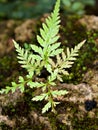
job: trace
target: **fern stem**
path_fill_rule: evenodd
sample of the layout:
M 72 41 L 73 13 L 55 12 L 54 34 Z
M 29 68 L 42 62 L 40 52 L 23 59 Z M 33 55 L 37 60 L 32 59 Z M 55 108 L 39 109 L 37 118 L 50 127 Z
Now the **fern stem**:
M 52 95 L 51 91 L 52 91 L 50 86 L 51 85 L 47 84 L 47 87 L 48 91 L 47 89 L 48 93 L 49 101 L 51 104 L 51 108 L 53 113 L 56 113 L 56 111 L 54 107 L 53 95 Z

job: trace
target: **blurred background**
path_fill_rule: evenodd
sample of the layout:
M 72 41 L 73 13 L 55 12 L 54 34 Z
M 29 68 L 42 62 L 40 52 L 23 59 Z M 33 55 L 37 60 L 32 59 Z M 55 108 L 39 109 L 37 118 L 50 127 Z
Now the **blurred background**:
M 54 5 L 56 0 L 0 0 L 0 19 L 21 19 L 32 18 L 39 17 L 45 13 L 49 13 L 53 8 L 53 4 Z M 61 12 L 65 14 L 63 15 L 79 14 L 77 15 L 89 14 L 93 14 L 98 15 L 98 0 L 61 0 Z

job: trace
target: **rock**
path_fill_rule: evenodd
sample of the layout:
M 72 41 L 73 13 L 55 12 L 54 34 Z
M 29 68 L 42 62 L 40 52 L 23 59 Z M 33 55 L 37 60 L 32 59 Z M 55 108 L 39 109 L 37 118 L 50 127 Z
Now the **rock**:
M 59 114 L 57 117 L 58 122 L 62 124 L 66 124 L 64 125 L 68 126 L 68 130 L 73 130 L 72 123 L 72 113 L 67 113 L 66 111 L 66 114 Z
M 23 95 L 18 89 L 13 93 L 9 92 L 7 95 L 3 94 L 5 95 L 0 95 L 0 106 L 4 107 L 8 105 L 9 104 L 13 104 L 13 106 L 15 106 L 17 102 L 17 101 L 21 99 L 22 101 Z
M 9 116 L 6 116 L 0 115 L 0 123 L 4 123 L 9 126 L 13 128 L 15 125 L 15 120 L 11 120 L 7 117 Z
M 90 84 L 88 85 L 92 88 L 92 92 L 93 98 L 97 100 L 98 103 L 98 70 L 94 69 L 89 69 L 89 70 L 85 75 L 83 79 L 83 81 L 87 82 L 87 84 Z
M 85 15 L 83 18 L 79 19 L 79 21 L 78 22 L 85 26 L 86 26 L 87 30 L 89 31 L 93 30 L 97 31 L 98 29 L 98 17 L 93 15 Z
M 36 30 L 37 22 L 37 21 L 33 19 L 28 19 L 30 20 L 26 20 L 23 22 L 24 21 L 11 20 L 1 21 L 0 24 L 0 57 L 5 56 L 3 55 L 7 54 L 13 50 L 14 46 L 13 41 L 12 43 L 12 39 L 14 39 L 18 41 L 24 42 L 28 41 L 32 39 L 32 37 L 34 38 Z
M 33 32 L 35 32 L 36 28 L 36 21 L 34 20 L 29 19 L 29 20 L 24 21 L 22 24 L 17 27 L 16 26 L 15 33 L 15 40 L 24 42 L 27 41 L 31 40 L 32 38 L 33 36 L 34 38 Z
M 58 84 L 60 90 L 61 89 L 66 89 L 68 92 L 68 94 L 64 97 L 60 99 L 59 96 L 57 100 L 62 101 L 66 101 L 75 103 L 79 102 L 77 103 L 84 103 L 87 99 L 92 100 L 93 98 L 93 92 L 91 87 L 87 84 L 83 83 L 76 85 L 72 84 L 68 84 L 64 83 L 65 84 Z
M 71 120 L 72 116 L 71 113 L 67 113 L 65 114 L 59 114 L 57 117 L 57 118 L 59 122 L 65 124 L 69 126 L 71 125 Z
M 17 101 L 21 99 L 23 96 L 23 94 L 18 90 L 16 90 L 15 93 L 12 94 L 11 91 L 9 94 L 5 95 L 0 95 L 0 124 L 1 122 L 13 128 L 14 127 L 16 122 L 15 121 L 16 119 L 15 118 L 11 120 L 9 119 L 8 115 L 2 115 L 2 109 L 10 104 L 12 104 L 14 107 L 16 105 Z
M 1 21 L 0 24 L 0 56 L 1 58 L 4 54 L 8 54 L 11 50 L 12 52 L 12 50 L 14 47 L 13 43 L 12 42 L 12 36 L 14 32 L 14 29 L 16 25 L 16 22 L 13 20 L 8 20 L 6 21 Z
M 52 130 L 52 128 L 49 120 L 48 117 L 45 117 L 41 116 L 37 113 L 33 111 L 31 111 L 29 116 L 31 120 L 32 125 L 37 125 L 38 126 L 43 125 L 44 126 L 43 130 Z

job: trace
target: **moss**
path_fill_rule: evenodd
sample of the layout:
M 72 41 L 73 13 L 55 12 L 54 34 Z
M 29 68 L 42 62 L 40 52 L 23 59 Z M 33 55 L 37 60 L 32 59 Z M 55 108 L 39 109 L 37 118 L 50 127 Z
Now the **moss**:
M 95 40 L 98 36 L 98 32 L 90 31 L 86 31 L 85 27 L 80 25 L 76 24 L 76 22 L 80 17 L 73 16 L 66 19 L 64 17 L 62 21 L 63 21 L 60 32 L 61 36 L 61 40 L 63 48 L 66 49 L 66 46 L 70 47 L 74 47 L 77 43 L 85 39 L 87 39 L 87 41 L 81 50 L 79 57 L 76 61 L 72 68 L 69 70 L 70 74 L 69 76 L 64 76 L 64 82 L 71 83 L 69 82 L 73 82 L 76 84 L 82 81 L 82 79 L 85 73 L 87 72 L 88 68 L 93 68 L 92 63 L 95 59 L 96 58 L 95 55 L 98 55 L 98 49 L 95 44 Z M 10 55 L 6 55 L 2 58 L 0 60 L 1 65 L 0 66 L 0 71 L 2 75 L 0 75 L 0 81 L 2 81 L 2 83 L 0 83 L 0 87 L 3 87 L 7 85 L 10 85 L 10 83 L 13 79 L 15 82 L 16 77 L 26 72 L 23 72 L 24 71 L 19 65 L 17 61 L 15 53 L 12 52 Z M 25 93 L 24 94 L 24 101 L 19 101 L 16 106 L 14 106 L 11 104 L 4 108 L 4 114 L 9 115 L 10 118 L 16 116 L 16 118 L 19 118 L 20 114 L 22 116 L 27 116 L 31 109 L 39 112 L 40 113 L 41 113 L 41 109 L 43 106 L 44 102 L 38 102 L 36 105 L 36 102 L 31 102 L 32 97 L 33 93 L 30 89 L 26 89 Z M 86 117 L 79 120 L 75 114 L 78 112 L 78 108 L 72 104 L 60 104 L 60 107 L 58 106 L 57 110 L 59 114 L 64 109 L 65 111 L 67 106 L 73 109 L 71 111 L 74 116 L 72 122 L 72 123 L 74 130 L 95 130 L 97 129 L 97 125 L 98 119 L 93 119 Z M 49 112 L 44 116 L 48 116 L 53 130 L 65 130 L 69 127 L 64 124 L 60 123 L 59 124 L 56 118 L 57 115 L 52 114 L 54 113 Z M 20 130 L 28 129 L 32 129 L 32 125 L 28 123 L 29 124 L 23 124 L 22 126 L 20 122 L 17 122 L 17 126 L 16 126 L 15 130 L 22 129 Z M 43 125 L 40 124 L 39 126 L 34 125 L 33 128 L 33 130 L 41 130 L 43 129 Z M 0 125 L 4 130 L 10 130 L 12 129 L 8 126 L 2 123 Z M 36 43 L 37 42 L 34 38 L 32 42 Z M 21 74 L 18 73 L 20 73 L 21 71 Z
M 0 123 L 0 128 L 3 130 L 21 130 L 19 129 L 24 130 L 43 130 L 44 129 L 43 125 L 37 126 L 28 124 L 24 124 L 20 125 L 19 122 L 17 125 L 14 129 L 3 123 Z
M 56 113 L 54 116 L 54 113 L 49 112 L 49 113 L 45 115 L 48 116 L 52 129 L 53 130 L 57 130 L 58 124 L 57 126 L 56 115 L 57 117 Z
M 0 126 L 1 130 L 11 130 L 13 129 L 4 123 L 0 123 Z
M 60 124 L 57 130 L 65 130 L 69 129 L 69 127 L 63 124 Z
M 74 130 L 97 130 L 97 125 L 98 121 L 97 116 L 97 110 L 95 111 L 96 115 L 96 117 L 91 117 L 93 118 L 89 117 L 89 112 L 85 113 L 85 112 L 79 110 L 78 107 L 74 106 L 73 106 L 70 113 L 72 113 L 73 117 L 72 115 L 71 121 L 72 127 Z
M 3 56 L 5 57 L 0 58 L 0 71 L 1 75 L 0 76 L 0 81 L 3 81 L 1 82 L 0 83 L 0 87 L 5 87 L 7 84 L 7 86 L 11 84 L 11 82 L 17 80 L 17 77 L 20 75 L 24 75 L 22 74 L 26 72 L 20 67 L 20 65 L 18 63 L 15 52 L 12 52 L 8 55 Z
M 74 119 L 73 124 L 72 122 L 74 130 L 97 130 L 98 126 L 97 122 L 98 124 L 98 119 L 95 119 L 91 118 L 93 119 L 85 117 L 84 119 L 80 120 L 79 119 L 77 123 L 77 120 Z
M 60 32 L 61 36 L 62 45 L 66 52 L 66 47 L 70 47 L 69 48 L 73 47 L 80 42 L 85 39 L 87 40 L 86 42 L 79 53 L 79 56 L 75 62 L 72 68 L 70 69 L 69 70 L 69 74 L 70 72 L 69 76 L 64 76 L 63 80 L 65 80 L 63 81 L 69 83 L 74 82 L 72 83 L 76 84 L 82 81 L 84 75 L 87 71 L 88 69 L 92 67 L 92 63 L 95 59 L 96 58 L 95 55 L 98 55 L 98 48 L 95 42 L 95 41 L 98 36 L 98 31 L 96 31 L 96 32 L 92 30 L 93 31 L 87 31 L 85 27 L 86 26 L 81 25 L 75 21 L 78 21 L 79 18 L 77 17 L 67 17 L 66 22 L 63 17 L 63 21 Z

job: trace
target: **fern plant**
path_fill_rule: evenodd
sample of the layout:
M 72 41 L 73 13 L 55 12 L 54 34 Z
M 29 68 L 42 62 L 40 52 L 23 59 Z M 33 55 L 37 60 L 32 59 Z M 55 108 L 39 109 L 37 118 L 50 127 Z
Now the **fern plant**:
M 16 92 L 14 91 L 18 88 L 22 92 L 26 91 L 25 90 L 25 86 L 29 86 L 31 88 L 41 89 L 41 94 L 38 95 L 32 98 L 33 101 L 40 101 L 45 100 L 47 101 L 46 105 L 42 108 L 42 113 L 44 113 L 50 109 L 50 107 L 53 112 L 57 112 L 55 110 L 56 105 L 60 103 L 53 100 L 59 96 L 63 96 L 68 93 L 66 90 L 56 90 L 56 87 L 55 89 L 52 87 L 56 86 L 56 80 L 62 81 L 62 76 L 63 74 L 67 74 L 68 76 L 68 71 L 67 73 L 66 69 L 72 67 L 72 65 L 76 59 L 76 56 L 78 56 L 78 52 L 80 48 L 81 48 L 85 41 L 84 41 L 80 43 L 76 46 L 70 50 L 68 47 L 67 50 L 66 55 L 62 48 L 60 48 L 60 42 L 57 42 L 59 38 L 58 31 L 59 33 L 60 21 L 59 11 L 60 7 L 60 0 L 57 0 L 53 13 L 46 19 L 46 23 L 44 23 L 43 22 L 42 27 L 40 30 L 40 35 L 37 35 L 37 40 L 39 44 L 39 46 L 35 45 L 31 45 L 32 52 L 21 47 L 19 45 L 16 41 L 13 40 L 14 45 L 18 54 L 17 58 L 18 58 L 19 61 L 18 61 L 21 65 L 22 67 L 26 69 L 28 73 L 25 77 L 19 76 L 19 78 L 18 83 L 12 82 L 12 87 L 8 86 L 4 89 L 1 90 L 0 93 L 6 93 L 6 95 L 9 91 Z M 37 76 L 38 77 L 40 75 L 43 68 L 47 68 L 46 69 L 50 74 L 43 82 L 39 81 L 39 82 L 35 80 Z M 56 57 L 56 62 L 54 62 L 53 57 Z

